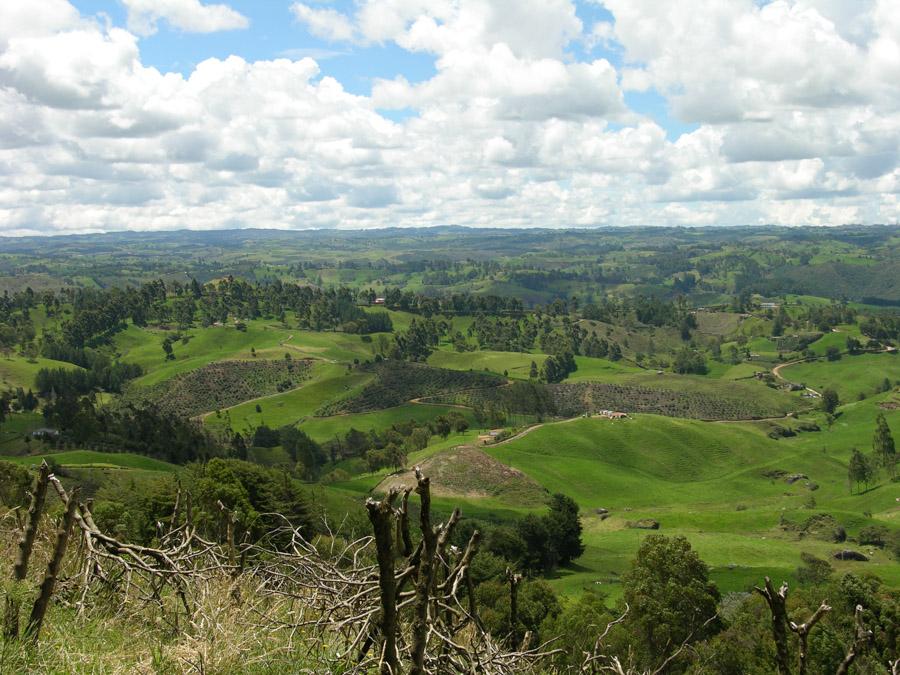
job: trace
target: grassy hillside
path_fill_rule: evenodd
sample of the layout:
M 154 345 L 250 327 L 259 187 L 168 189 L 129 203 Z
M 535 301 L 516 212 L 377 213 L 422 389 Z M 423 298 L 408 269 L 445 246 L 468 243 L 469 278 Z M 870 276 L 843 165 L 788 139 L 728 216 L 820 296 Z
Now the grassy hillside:
M 45 459 L 51 459 L 56 463 L 64 467 L 79 468 L 103 468 L 116 467 L 120 468 L 162 472 L 174 472 L 178 470 L 177 466 L 163 461 L 144 456 L 127 453 L 110 453 L 82 450 L 75 450 L 63 452 L 32 455 L 28 456 L 3 458 L 5 460 L 25 466 L 37 466 Z
M 547 357 L 543 354 L 529 354 L 513 352 L 486 351 L 465 352 L 461 353 L 442 349 L 434 352 L 428 359 L 429 365 L 442 368 L 457 370 L 490 371 L 496 373 L 507 372 L 509 377 L 528 380 L 531 362 L 535 362 L 539 368 Z
M 207 415 L 204 421 L 212 430 L 223 430 L 229 426 L 238 431 L 252 430 L 263 423 L 274 428 L 290 424 L 295 424 L 312 415 L 325 403 L 358 393 L 374 376 L 370 373 L 357 370 L 348 372 L 346 366 L 318 361 L 313 367 L 310 379 L 297 389 L 248 402 L 222 410 L 220 415 Z M 262 412 L 256 411 L 257 404 Z
M 401 406 L 373 412 L 350 415 L 338 415 L 329 417 L 307 418 L 299 426 L 315 440 L 322 442 L 344 435 L 352 428 L 363 431 L 386 429 L 394 424 L 411 420 L 422 423 L 453 411 L 463 413 L 469 420 L 470 424 L 475 424 L 470 411 L 439 405 L 406 404 Z
M 664 534 L 685 534 L 713 568 L 715 577 L 724 590 L 738 590 L 765 574 L 792 579 L 804 550 L 827 558 L 839 545 L 817 538 L 800 538 L 798 532 L 779 527 L 781 517 L 799 524 L 815 513 L 829 513 L 853 535 L 863 526 L 877 521 L 897 527 L 898 510 L 888 485 L 861 495 L 847 493 L 846 462 L 851 446 L 869 442 L 878 409 L 873 401 L 847 406 L 842 421 L 829 431 L 801 434 L 792 439 L 774 441 L 767 437 L 765 423 L 712 423 L 638 414 L 628 421 L 584 419 L 545 425 L 518 439 L 486 449 L 491 456 L 528 475 L 551 492 L 564 492 L 579 501 L 585 521 L 586 552 L 573 569 L 562 571 L 554 582 L 562 591 L 571 592 L 593 583 L 609 583 L 615 596 L 617 582 L 646 532 L 629 528 L 628 523 L 644 518 L 658 519 Z M 865 567 L 894 584 L 900 583 L 900 569 L 877 549 Z M 763 474 L 774 469 L 810 476 L 793 484 Z M 900 412 L 888 415 L 892 427 L 900 429 Z M 610 509 L 611 516 L 603 520 L 593 511 L 600 507 Z M 854 569 L 854 563 L 834 562 L 837 569 Z
M 788 380 L 804 384 L 819 391 L 828 388 L 836 390 L 843 402 L 850 402 L 857 399 L 860 393 L 869 396 L 873 395 L 887 377 L 893 385 L 900 380 L 900 357 L 896 354 L 881 353 L 877 354 L 844 355 L 839 361 L 820 361 L 800 363 L 781 369 L 782 376 Z
M 42 358 L 41 357 L 31 360 L 16 356 L 8 358 L 0 357 L 0 390 L 20 388 L 27 389 L 34 387 L 36 373 L 43 368 L 55 368 L 76 369 L 80 367 L 70 363 Z

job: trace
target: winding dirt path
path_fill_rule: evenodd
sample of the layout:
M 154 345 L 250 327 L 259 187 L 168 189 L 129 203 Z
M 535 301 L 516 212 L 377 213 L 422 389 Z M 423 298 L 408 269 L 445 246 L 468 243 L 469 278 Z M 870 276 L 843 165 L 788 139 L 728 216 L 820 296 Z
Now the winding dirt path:
M 814 361 L 818 359 L 798 359 L 795 360 L 779 364 L 772 368 L 772 374 L 778 379 L 785 382 L 789 382 L 781 373 L 781 369 L 793 365 Z M 821 398 L 821 393 L 809 387 L 805 387 L 806 391 L 810 392 Z

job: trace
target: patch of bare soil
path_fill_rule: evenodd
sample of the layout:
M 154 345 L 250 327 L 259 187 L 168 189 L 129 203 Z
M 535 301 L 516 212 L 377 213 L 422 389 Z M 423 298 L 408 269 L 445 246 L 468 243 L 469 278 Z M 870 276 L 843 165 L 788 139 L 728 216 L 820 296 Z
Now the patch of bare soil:
M 459 446 L 435 455 L 422 462 L 420 466 L 424 473 L 430 477 L 432 493 L 437 496 L 473 499 L 484 498 L 494 498 L 518 505 L 539 505 L 547 501 L 548 494 L 536 481 L 517 469 L 508 466 L 479 449 L 471 446 Z M 394 487 L 402 489 L 416 486 L 414 473 L 412 469 L 386 477 L 374 490 L 378 492 L 386 492 Z

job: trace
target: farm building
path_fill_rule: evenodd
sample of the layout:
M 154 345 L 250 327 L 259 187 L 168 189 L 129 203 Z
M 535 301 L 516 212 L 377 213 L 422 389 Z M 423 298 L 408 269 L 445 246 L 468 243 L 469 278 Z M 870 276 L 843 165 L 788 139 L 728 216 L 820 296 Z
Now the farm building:
M 36 439 L 49 438 L 56 438 L 59 436 L 59 432 L 57 429 L 49 428 L 39 428 L 31 431 L 31 437 Z
M 385 298 L 381 297 L 376 297 L 374 301 L 375 306 L 376 305 L 384 305 L 385 303 Z

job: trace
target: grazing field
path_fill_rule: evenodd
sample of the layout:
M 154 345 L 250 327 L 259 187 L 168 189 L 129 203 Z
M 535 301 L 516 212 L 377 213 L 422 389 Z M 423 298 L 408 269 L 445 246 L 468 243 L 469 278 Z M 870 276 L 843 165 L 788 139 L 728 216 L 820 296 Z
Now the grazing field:
M 306 418 L 299 426 L 315 440 L 321 442 L 330 440 L 337 436 L 343 436 L 352 428 L 362 431 L 387 429 L 394 424 L 412 420 L 420 424 L 425 423 L 439 416 L 453 412 L 462 413 L 469 421 L 470 425 L 475 424 L 470 410 L 453 408 L 448 406 L 425 404 L 406 404 L 373 412 L 350 415 L 339 415 L 328 417 L 318 417 Z
M 0 357 L 0 390 L 20 388 L 27 389 L 34 387 L 35 377 L 39 370 L 46 368 L 78 369 L 80 367 L 73 364 L 39 357 L 29 361 L 23 357 L 14 357 L 8 358 Z
M 242 432 L 250 431 L 263 424 L 275 428 L 290 424 L 296 424 L 305 418 L 312 416 L 323 404 L 357 393 L 373 378 L 372 374 L 358 370 L 348 371 L 346 366 L 318 361 L 313 367 L 310 379 L 297 389 L 248 402 L 223 410 L 217 415 L 213 414 L 205 416 L 204 423 L 212 430 L 223 431 L 227 428 Z
M 565 382 L 577 382 L 586 380 L 605 381 L 621 381 L 624 376 L 645 372 L 646 370 L 623 361 L 610 361 L 606 359 L 581 356 L 575 356 L 577 370 L 569 375 Z
M 860 394 L 868 396 L 874 395 L 888 377 L 893 386 L 900 382 L 900 357 L 895 353 L 879 353 L 875 354 L 843 355 L 840 360 L 834 361 L 823 360 L 800 363 L 782 368 L 781 375 L 787 380 L 804 384 L 820 392 L 827 387 L 838 392 L 841 401 L 849 402 L 857 399 Z
M 507 373 L 509 377 L 519 379 L 528 379 L 532 361 L 540 368 L 547 356 L 543 354 L 530 354 L 515 352 L 488 351 L 460 352 L 451 351 L 442 349 L 434 352 L 428 359 L 428 364 L 440 368 L 467 371 L 488 371 L 496 373 Z
M 287 330 L 262 320 L 247 322 L 247 331 L 241 331 L 231 326 L 213 326 L 182 331 L 182 335 L 189 336 L 185 345 L 181 339 L 173 343 L 174 360 L 165 360 L 162 343 L 168 332 L 144 329 L 129 325 L 128 329 L 116 335 L 115 343 L 123 361 L 140 364 L 147 373 L 134 382 L 141 386 L 149 386 L 183 373 L 202 367 L 216 361 L 228 359 L 252 359 L 251 347 L 257 350 L 277 347 L 292 334 Z
M 40 445 L 40 441 L 25 442 L 25 438 L 34 430 L 47 424 L 40 413 L 30 412 L 32 413 L 18 413 L 7 416 L 0 428 L 0 455 L 7 455 L 26 454 L 33 443 L 36 447 Z
M 44 459 L 51 460 L 62 467 L 83 468 L 105 468 L 116 467 L 126 469 L 137 469 L 146 471 L 169 472 L 177 472 L 178 466 L 145 456 L 128 453 L 110 453 L 85 450 L 74 450 L 61 452 L 32 455 L 20 457 L 4 457 L 3 460 L 26 466 L 38 466 Z
M 853 536 L 863 526 L 877 522 L 897 520 L 896 491 L 884 486 L 862 495 L 849 495 L 846 482 L 846 458 L 852 436 L 871 435 L 877 407 L 866 402 L 859 410 L 848 410 L 845 427 L 774 442 L 765 435 L 763 425 L 750 423 L 714 423 L 641 415 L 625 421 L 586 419 L 545 425 L 514 441 L 484 449 L 487 453 L 508 466 L 521 470 L 551 492 L 564 492 L 578 501 L 585 521 L 586 554 L 570 569 L 561 570 L 553 582 L 562 592 L 576 592 L 593 583 L 611 586 L 607 591 L 617 596 L 618 581 L 646 532 L 630 528 L 628 524 L 648 517 L 658 520 L 662 534 L 685 534 L 713 568 L 713 575 L 724 591 L 743 590 L 766 574 L 793 580 L 803 550 L 828 559 L 838 545 L 779 525 L 783 514 L 788 523 L 802 523 L 816 513 L 828 513 Z M 832 561 L 838 570 L 872 570 L 893 584 L 900 583 L 900 570 L 878 549 L 867 564 Z M 806 474 L 811 478 L 793 484 L 763 474 L 772 470 Z M 611 512 L 604 520 L 593 512 L 600 506 Z M 900 424 L 900 414 L 893 413 L 891 424 Z M 809 509 L 811 496 L 817 502 Z M 807 487 L 814 481 L 818 490 Z

